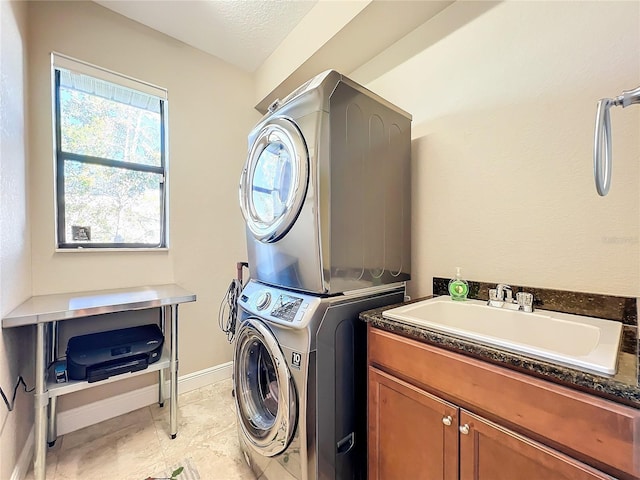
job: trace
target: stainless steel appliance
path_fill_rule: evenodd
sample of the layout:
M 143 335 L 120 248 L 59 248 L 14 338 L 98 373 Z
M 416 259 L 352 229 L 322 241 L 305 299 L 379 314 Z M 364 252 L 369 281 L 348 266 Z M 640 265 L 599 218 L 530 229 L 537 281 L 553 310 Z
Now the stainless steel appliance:
M 366 479 L 366 325 L 357 319 L 359 312 L 401 302 L 404 298 L 404 284 L 392 285 L 328 297 L 315 296 L 265 285 L 252 280 L 245 287 L 239 299 L 239 322 L 235 340 L 234 367 L 234 384 L 240 444 L 246 459 L 258 478 L 268 480 Z
M 411 115 L 342 75 L 330 70 L 311 79 L 280 102 L 275 102 L 249 135 L 248 157 L 242 172 L 239 189 L 241 209 L 246 221 L 248 256 L 251 278 L 268 284 L 323 295 L 406 281 L 410 276 L 410 141 Z
M 410 279 L 410 115 L 335 71 L 326 71 L 307 82 L 281 101 L 276 102 L 250 133 L 248 155 L 240 180 L 240 203 L 246 226 L 250 281 L 239 296 L 237 326 L 234 343 L 234 386 L 241 447 L 248 463 L 261 480 L 366 479 L 366 325 L 358 320 L 359 312 L 404 301 L 404 282 Z

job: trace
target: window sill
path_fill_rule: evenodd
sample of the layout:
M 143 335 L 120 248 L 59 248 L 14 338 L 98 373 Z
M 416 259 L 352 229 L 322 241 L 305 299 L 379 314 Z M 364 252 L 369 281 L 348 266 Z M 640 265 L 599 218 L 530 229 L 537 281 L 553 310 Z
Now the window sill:
M 54 253 L 90 253 L 113 252 L 124 252 L 131 253 L 129 252 L 145 253 L 162 252 L 162 253 L 170 251 L 168 247 L 156 248 L 85 248 L 79 247 L 77 248 L 56 248 Z

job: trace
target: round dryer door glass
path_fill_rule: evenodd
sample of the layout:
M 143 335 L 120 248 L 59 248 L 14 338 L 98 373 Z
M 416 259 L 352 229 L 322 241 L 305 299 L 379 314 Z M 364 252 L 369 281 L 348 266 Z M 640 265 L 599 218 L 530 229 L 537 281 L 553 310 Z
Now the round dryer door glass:
M 273 118 L 259 132 L 252 146 L 242 173 L 240 185 L 240 202 L 242 212 L 248 227 L 255 237 L 264 242 L 274 242 L 283 237 L 289 230 L 295 221 L 303 204 L 308 180 L 308 156 L 306 146 L 301 134 L 293 122 L 283 118 Z
M 269 456 L 277 455 L 286 449 L 293 435 L 297 413 L 297 406 L 294 386 L 284 357 L 276 340 L 260 320 L 252 319 L 242 325 L 238 333 L 234 357 L 234 381 L 236 405 L 241 428 L 250 445 L 262 455 Z

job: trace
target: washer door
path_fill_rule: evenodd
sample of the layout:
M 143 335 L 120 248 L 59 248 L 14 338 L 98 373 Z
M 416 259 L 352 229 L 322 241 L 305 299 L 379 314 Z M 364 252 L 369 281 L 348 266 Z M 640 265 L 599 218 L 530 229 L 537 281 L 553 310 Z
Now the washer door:
M 290 120 L 283 118 L 274 118 L 266 124 L 258 134 L 252 146 L 242 173 L 240 183 L 240 206 L 248 228 L 257 239 L 266 243 L 277 241 L 287 233 L 297 218 L 305 198 L 308 180 L 308 153 L 303 137 L 296 125 Z
M 240 426 L 249 444 L 260 454 L 266 456 L 273 456 L 285 451 L 293 436 L 297 417 L 297 401 L 292 378 L 283 354 L 274 336 L 258 318 L 249 318 L 241 326 L 237 335 L 234 356 L 234 375 L 235 397 Z

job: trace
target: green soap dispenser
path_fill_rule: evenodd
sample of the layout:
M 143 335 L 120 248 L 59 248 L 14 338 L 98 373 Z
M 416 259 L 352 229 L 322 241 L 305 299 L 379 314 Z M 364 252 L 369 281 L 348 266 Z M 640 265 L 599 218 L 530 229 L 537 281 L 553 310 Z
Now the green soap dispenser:
M 462 279 L 460 271 L 460 267 L 456 267 L 456 274 L 455 278 L 450 280 L 448 285 L 448 289 L 451 299 L 455 301 L 466 301 L 469 291 L 469 286 L 466 280 Z

